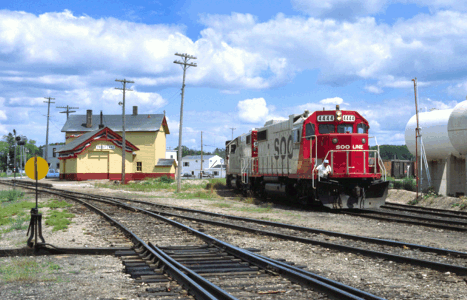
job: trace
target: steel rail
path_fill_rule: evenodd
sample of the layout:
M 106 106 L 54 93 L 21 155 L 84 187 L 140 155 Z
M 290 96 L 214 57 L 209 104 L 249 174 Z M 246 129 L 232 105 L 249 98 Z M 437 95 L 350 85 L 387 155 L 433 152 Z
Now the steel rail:
M 407 205 L 396 203 L 387 202 L 380 208 L 384 208 L 398 210 L 404 210 L 417 212 L 421 213 L 438 215 L 442 216 L 445 215 L 449 217 L 460 218 L 467 218 L 467 212 L 452 210 L 439 209 L 435 208 L 415 206 L 411 205 Z
M 438 224 L 444 221 L 435 219 L 427 218 L 426 222 L 408 220 L 408 218 L 419 219 L 423 217 L 419 217 L 406 215 L 401 215 L 397 214 L 376 212 L 372 210 L 373 211 L 364 211 L 356 212 L 344 211 L 334 212 L 337 214 L 343 214 L 360 217 L 373 219 L 382 220 L 390 222 L 403 223 L 422 226 L 429 227 L 444 229 L 456 231 L 467 231 L 467 223 L 459 222 L 463 225 L 466 225 L 466 227 L 461 227 L 448 225 Z M 398 219 L 390 218 L 390 216 L 397 217 L 406 218 L 404 219 Z M 389 217 L 380 216 L 385 214 Z M 427 222 L 435 222 L 433 223 L 425 223 Z M 374 215 L 374 213 L 378 214 L 380 215 Z
M 75 197 L 56 192 L 46 191 L 48 193 L 69 199 L 73 201 L 77 201 L 101 215 L 110 222 L 113 223 L 125 233 L 130 236 L 133 243 L 137 246 L 144 247 L 151 255 L 159 260 L 166 267 L 165 271 L 190 292 L 198 299 L 202 299 L 213 300 L 218 299 L 235 300 L 237 299 L 225 291 L 205 279 L 194 272 L 185 268 L 180 268 L 181 265 L 177 262 L 169 257 L 161 255 L 130 230 L 101 210 L 85 201 L 78 199 Z
M 326 278 L 327 283 L 300 273 L 295 271 L 288 265 L 283 265 L 272 259 L 267 260 L 260 257 L 251 252 L 217 239 L 192 228 L 176 221 L 166 218 L 159 214 L 143 209 L 113 200 L 112 203 L 124 208 L 141 212 L 159 219 L 187 231 L 192 233 L 206 242 L 210 245 L 215 245 L 230 254 L 245 260 L 263 269 L 275 272 L 281 274 L 285 277 L 293 281 L 298 282 L 331 296 L 338 297 L 337 299 L 385 299 L 368 293 Z M 96 201 L 107 202 L 108 200 L 91 199 Z M 318 275 L 312 274 L 318 278 L 323 278 Z
M 431 247 L 422 245 L 389 240 L 374 238 L 359 236 L 312 228 L 263 220 L 241 217 L 191 209 L 160 204 L 139 200 L 130 199 L 121 197 L 107 196 L 93 195 L 112 200 L 116 199 L 129 202 L 128 201 L 152 206 L 184 211 L 188 212 L 204 214 L 219 217 L 243 221 L 254 222 L 259 224 L 309 232 L 313 233 L 322 234 L 350 239 L 357 240 L 383 245 L 405 247 L 409 247 L 413 249 L 418 249 L 425 252 L 431 252 L 444 255 L 451 255 L 467 257 L 467 252 L 456 251 L 448 249 Z M 89 196 L 90 194 L 75 192 L 71 192 Z M 176 217 L 180 215 L 172 215 Z
M 278 273 L 291 280 L 308 286 L 337 299 L 344 299 L 361 300 L 365 299 L 372 300 L 383 300 L 385 299 L 343 284 L 320 276 L 312 273 L 315 278 L 309 276 L 301 272 L 294 271 L 295 268 L 277 261 L 270 259 L 264 259 L 251 252 L 232 245 L 214 238 L 178 222 L 171 220 L 160 215 L 146 210 L 113 200 L 110 201 L 114 204 L 127 209 L 144 213 L 164 221 L 175 226 L 193 233 L 200 238 L 211 245 L 216 245 L 229 253 L 245 260 L 258 267 Z M 46 188 L 61 191 L 59 192 L 45 191 L 45 192 L 70 199 L 79 201 L 85 205 L 89 205 L 97 210 L 99 210 L 85 201 L 79 200 L 69 195 L 63 195 L 64 193 L 75 194 L 75 192 L 67 191 L 54 188 Z M 76 192 L 84 197 L 92 201 L 96 201 L 108 203 L 108 200 L 92 199 L 88 198 L 102 197 L 99 195 L 93 195 Z M 123 225 L 114 220 L 109 216 L 102 212 L 106 219 L 111 220 L 120 227 L 125 228 Z M 150 247 L 138 238 L 138 243 Z M 151 247 L 151 253 L 154 254 L 155 250 Z M 221 297 L 220 299 L 230 299 Z M 319 278 L 323 280 L 314 279 Z
M 367 209 L 363 210 L 357 210 L 358 212 L 367 213 L 374 213 L 378 214 L 383 215 L 398 217 L 409 218 L 417 220 L 432 222 L 448 224 L 456 225 L 467 226 L 467 222 L 463 221 L 459 221 L 453 220 L 443 219 L 428 217 L 418 216 L 410 214 L 402 214 L 371 209 Z M 457 218 L 459 217 L 453 216 L 448 216 L 451 218 Z M 419 214 L 421 213 L 419 212 L 415 212 Z
M 326 242 L 295 236 L 287 235 L 269 231 L 250 228 L 243 226 L 208 220 L 168 213 L 159 212 L 159 214 L 173 217 L 177 217 L 185 219 L 234 229 L 256 233 L 256 234 L 273 236 L 278 238 L 316 245 L 341 251 L 345 251 L 359 254 L 371 257 L 379 257 L 397 262 L 406 263 L 445 272 L 449 271 L 464 275 L 467 274 L 467 267 L 459 266 L 424 260 L 388 253 L 376 251 L 360 248 Z M 464 255 L 467 253 L 460 252 Z
M 456 251 L 448 249 L 431 247 L 422 245 L 390 240 L 367 237 L 348 234 L 300 226 L 257 219 L 229 215 L 216 213 L 205 211 L 173 206 L 154 203 L 146 201 L 132 199 L 121 197 L 94 195 L 98 197 L 105 198 L 112 200 L 117 199 L 117 200 L 128 201 L 152 206 L 195 213 L 204 214 L 224 218 L 242 221 L 252 222 L 265 225 L 314 233 L 323 234 L 349 239 L 362 241 L 382 245 L 403 247 L 407 247 L 420 250 L 420 251 L 429 252 L 445 255 L 451 255 L 463 257 L 467 257 L 467 252 Z M 92 195 L 83 193 L 52 188 L 52 189 L 56 190 L 69 192 L 87 196 Z

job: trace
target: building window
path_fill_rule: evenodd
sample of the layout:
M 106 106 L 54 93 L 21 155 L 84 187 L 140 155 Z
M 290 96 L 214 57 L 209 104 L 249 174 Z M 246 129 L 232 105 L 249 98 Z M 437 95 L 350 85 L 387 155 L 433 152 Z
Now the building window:
M 184 162 L 183 165 L 185 167 L 189 167 L 189 162 Z
M 216 171 L 213 171 L 213 175 L 217 176 L 218 175 L 220 174 Z
M 58 166 L 55 168 L 59 169 L 60 168 L 60 164 L 59 163 L 55 164 Z
M 53 148 L 53 157 L 56 157 L 56 148 Z
M 142 162 L 137 162 L 137 171 L 140 171 L 141 173 L 142 169 Z
M 198 162 L 198 160 L 194 161 L 197 162 Z
M 170 155 L 171 160 L 173 157 L 173 155 Z

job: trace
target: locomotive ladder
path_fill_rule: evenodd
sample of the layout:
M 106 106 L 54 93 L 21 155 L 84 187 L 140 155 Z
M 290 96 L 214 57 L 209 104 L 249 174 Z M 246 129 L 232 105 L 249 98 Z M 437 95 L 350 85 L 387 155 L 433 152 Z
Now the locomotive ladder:
M 250 165 L 251 161 L 250 160 L 246 158 L 242 158 L 241 161 L 241 179 L 243 184 L 248 184 L 249 182 Z

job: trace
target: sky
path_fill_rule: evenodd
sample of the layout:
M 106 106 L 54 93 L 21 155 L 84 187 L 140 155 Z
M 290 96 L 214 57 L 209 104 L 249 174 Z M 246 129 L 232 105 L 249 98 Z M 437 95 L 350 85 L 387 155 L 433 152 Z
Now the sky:
M 67 117 L 57 106 L 79 107 L 76 114 L 84 115 L 89 108 L 96 114 L 121 114 L 122 92 L 116 89 L 123 87 L 115 79 L 125 79 L 134 81 L 126 95 L 126 114 L 132 114 L 132 106 L 138 106 L 139 113 L 166 113 L 171 134 L 167 136 L 167 148 L 178 146 L 182 79 L 183 73 L 181 66 L 173 62 L 179 58 L 175 53 L 187 53 L 197 58 L 190 60 L 198 65 L 187 69 L 183 121 L 183 145 L 193 149 L 201 149 L 201 130 L 205 152 L 223 147 L 232 135 L 236 136 L 262 126 L 269 119 L 286 119 L 291 114 L 334 108 L 338 103 L 342 110 L 357 110 L 370 122 L 370 136 L 376 136 L 379 144 L 403 145 L 405 125 L 415 113 L 413 78 L 417 77 L 420 110 L 448 109 L 465 100 L 467 93 L 467 2 L 452 0 L 372 0 L 208 1 L 115 0 L 111 1 L 0 1 L 0 136 L 14 130 L 43 146 L 46 142 L 47 108 L 46 97 L 56 98 L 50 108 L 49 143 L 64 142 L 64 135 L 61 131 Z

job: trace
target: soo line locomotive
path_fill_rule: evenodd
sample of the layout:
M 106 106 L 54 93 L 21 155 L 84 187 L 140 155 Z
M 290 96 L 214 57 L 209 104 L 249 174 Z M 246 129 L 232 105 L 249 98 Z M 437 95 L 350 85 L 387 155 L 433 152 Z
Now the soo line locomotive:
M 385 177 L 386 172 L 378 150 L 370 150 L 368 140 L 369 123 L 357 111 L 340 110 L 338 104 L 335 110 L 316 111 L 312 113 L 306 110 L 301 114 L 290 115 L 288 120 L 271 120 L 266 122 L 264 127 L 252 129 L 249 133 L 243 134 L 226 143 L 227 185 L 241 190 L 245 193 L 250 192 L 259 197 L 277 194 L 285 194 L 289 200 L 309 205 L 320 205 L 333 209 L 377 208 L 384 204 L 388 190 L 388 182 Z M 318 168 L 326 159 L 331 169 L 327 177 L 318 176 Z

